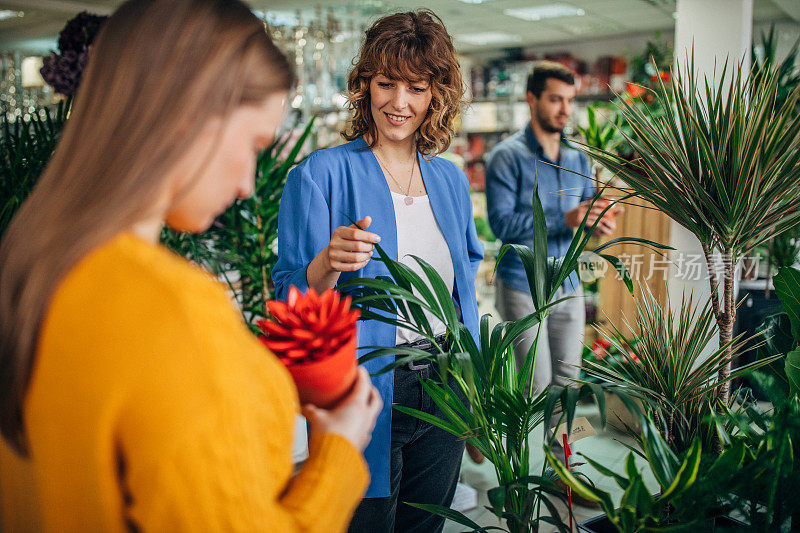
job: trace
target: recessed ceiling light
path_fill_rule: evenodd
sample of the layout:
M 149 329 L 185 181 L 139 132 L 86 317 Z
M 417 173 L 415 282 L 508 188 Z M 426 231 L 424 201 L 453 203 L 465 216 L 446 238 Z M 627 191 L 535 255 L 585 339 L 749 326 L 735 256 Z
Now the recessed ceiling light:
M 566 4 L 558 3 L 560 4 L 551 4 L 503 10 L 504 14 L 517 18 L 529 21 L 537 21 L 546 19 L 579 16 L 585 15 L 585 10 Z
M 24 16 L 24 12 L 20 11 L 6 10 L 0 10 L 0 20 L 22 17 Z
M 521 36 L 502 32 L 480 32 L 476 33 L 460 34 L 455 36 L 455 39 L 466 44 L 481 45 L 497 44 L 501 43 L 516 42 L 521 40 Z

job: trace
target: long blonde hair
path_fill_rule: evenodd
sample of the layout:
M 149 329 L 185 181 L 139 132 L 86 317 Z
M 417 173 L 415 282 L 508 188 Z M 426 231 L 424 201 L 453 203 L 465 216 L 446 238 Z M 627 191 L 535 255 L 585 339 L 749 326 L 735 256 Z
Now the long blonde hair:
M 228 113 L 240 104 L 260 102 L 270 93 L 289 89 L 295 80 L 288 62 L 267 36 L 263 26 L 240 0 L 128 0 L 105 23 L 94 44 L 88 64 L 61 139 L 41 179 L 5 233 L 0 248 L 0 433 L 19 454 L 26 455 L 28 451 L 22 405 L 31 377 L 41 327 L 52 294 L 63 276 L 87 253 L 149 215 L 165 185 L 164 179 L 210 118 Z

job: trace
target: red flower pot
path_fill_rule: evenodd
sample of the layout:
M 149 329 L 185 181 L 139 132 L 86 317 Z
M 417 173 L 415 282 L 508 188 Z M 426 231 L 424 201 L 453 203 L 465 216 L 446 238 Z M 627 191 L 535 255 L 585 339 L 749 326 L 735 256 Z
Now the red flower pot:
M 357 378 L 356 351 L 356 339 L 354 335 L 350 340 L 334 353 L 324 359 L 293 363 L 285 360 L 283 361 L 292 376 L 297 388 L 301 404 L 311 403 L 321 408 L 328 409 L 333 407 L 350 392 Z
M 328 289 L 319 295 L 311 288 L 303 295 L 296 287 L 291 287 L 286 302 L 271 301 L 266 303 L 271 316 L 256 323 L 264 334 L 260 339 L 264 345 L 274 353 L 288 369 L 294 380 L 298 390 L 301 403 L 310 403 L 322 408 L 331 408 L 350 391 L 357 376 L 356 365 L 356 322 L 359 317 L 359 311 L 350 309 L 351 300 L 349 296 L 342 298 L 338 292 Z

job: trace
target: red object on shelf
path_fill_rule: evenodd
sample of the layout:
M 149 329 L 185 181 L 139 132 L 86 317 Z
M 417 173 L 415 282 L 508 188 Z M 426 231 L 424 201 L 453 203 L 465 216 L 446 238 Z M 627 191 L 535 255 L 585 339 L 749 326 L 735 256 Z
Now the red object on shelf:
M 626 92 L 632 97 L 640 97 L 646 93 L 647 89 L 641 85 L 630 82 L 625 83 L 626 88 Z
M 469 184 L 471 190 L 480 192 L 485 191 L 485 165 L 481 162 L 477 162 L 466 167 Z
M 286 302 L 274 301 L 266 302 L 271 316 L 256 323 L 264 334 L 259 340 L 278 357 L 293 377 L 302 403 L 311 403 L 323 408 L 330 408 L 349 392 L 357 377 L 356 362 L 356 322 L 360 315 L 359 310 L 351 310 L 351 297 L 341 298 L 339 292 L 329 289 L 319 295 L 311 288 L 304 296 L 296 287 L 291 287 Z

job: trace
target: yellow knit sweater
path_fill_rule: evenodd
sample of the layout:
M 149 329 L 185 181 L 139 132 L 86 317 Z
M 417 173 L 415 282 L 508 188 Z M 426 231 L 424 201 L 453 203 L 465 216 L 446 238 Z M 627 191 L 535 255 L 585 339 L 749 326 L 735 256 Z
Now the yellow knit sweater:
M 26 530 L 40 518 L 48 531 L 124 531 L 130 524 L 144 531 L 243 531 L 248 532 L 343 531 L 366 488 L 369 474 L 361 454 L 345 439 L 334 434 L 312 435 L 308 461 L 294 478 L 291 455 L 294 421 L 298 406 L 297 393 L 284 367 L 249 333 L 221 287 L 209 275 L 168 251 L 125 233 L 88 255 L 65 277 L 55 293 L 45 319 L 34 374 L 26 400 L 25 415 L 33 459 L 20 463 L 32 469 L 36 494 L 20 494 L 26 473 L 5 450 L 0 454 L 4 531 Z M 28 515 L 35 508 L 40 517 Z

